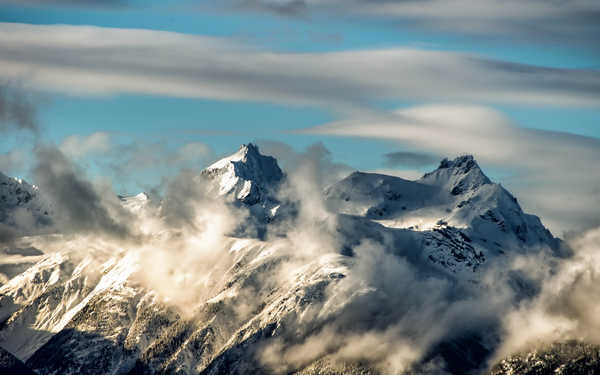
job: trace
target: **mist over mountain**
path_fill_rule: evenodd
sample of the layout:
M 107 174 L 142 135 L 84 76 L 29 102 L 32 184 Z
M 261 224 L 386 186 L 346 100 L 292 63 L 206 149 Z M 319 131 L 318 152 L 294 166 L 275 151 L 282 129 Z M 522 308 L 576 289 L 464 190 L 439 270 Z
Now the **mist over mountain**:
M 487 177 L 470 154 L 440 161 L 439 167 L 415 181 L 380 174 L 357 172 L 323 188 L 316 173 L 327 161 L 311 158 L 298 161 L 293 169 L 283 171 L 275 158 L 263 155 L 253 143 L 199 171 L 184 171 L 170 181 L 162 195 L 107 196 L 68 168 L 42 174 L 49 189 L 2 175 L 1 226 L 12 232 L 3 239 L 0 297 L 0 345 L 8 354 L 5 368 L 27 368 L 39 374 L 244 374 L 253 373 L 276 374 L 443 374 L 512 373 L 529 365 L 517 356 L 498 363 L 502 357 L 526 351 L 543 343 L 559 345 L 569 339 L 585 340 L 584 346 L 558 347 L 558 354 L 547 361 L 552 371 L 581 353 L 595 366 L 597 335 L 582 328 L 600 324 L 590 306 L 581 307 L 595 291 L 588 267 L 597 267 L 584 259 L 595 254 L 597 232 L 566 242 L 554 237 L 536 216 L 523 212 L 516 197 Z M 56 186 L 80 186 L 91 201 L 73 222 L 73 202 L 60 202 Z M 552 296 L 558 292 L 563 302 Z

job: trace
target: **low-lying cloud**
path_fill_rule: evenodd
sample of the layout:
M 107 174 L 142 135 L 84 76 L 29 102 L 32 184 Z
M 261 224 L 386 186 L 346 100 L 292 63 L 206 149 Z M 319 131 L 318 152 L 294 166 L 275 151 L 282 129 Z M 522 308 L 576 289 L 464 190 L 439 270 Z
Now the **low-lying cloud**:
M 59 232 L 72 233 L 84 232 L 91 233 L 95 232 L 119 238 L 124 240 L 130 238 L 133 234 L 125 223 L 130 215 L 121 205 L 116 195 L 109 184 L 98 188 L 84 178 L 84 173 L 56 147 L 48 145 L 38 145 L 35 150 L 36 161 L 33 170 L 33 179 L 43 193 L 44 197 L 54 208 L 53 218 Z
M 54 249 L 70 248 L 85 253 L 92 248 L 114 249 L 113 257 L 134 256 L 139 264 L 132 281 L 155 292 L 167 304 L 178 309 L 184 318 L 192 318 L 200 306 L 219 295 L 231 335 L 265 308 L 264 301 L 275 303 L 272 296 L 286 296 L 307 286 L 311 288 L 304 297 L 311 303 L 299 304 L 299 315 L 281 313 L 286 320 L 278 335 L 261 343 L 256 359 L 263 366 L 277 373 L 286 373 L 319 360 L 367 365 L 388 374 L 415 369 L 424 373 L 441 373 L 449 368 L 459 372 L 460 364 L 448 362 L 452 357 L 439 355 L 444 344 L 484 351 L 475 367 L 486 368 L 485 358 L 495 353 L 499 341 L 502 345 L 497 355 L 518 350 L 536 338 L 551 340 L 582 336 L 587 328 L 596 326 L 595 260 L 594 254 L 598 252 L 598 230 L 570 240 L 576 254 L 572 259 L 560 260 L 543 251 L 511 258 L 509 250 L 506 260 L 489 266 L 479 283 L 460 283 L 419 260 L 414 239 L 405 232 L 389 231 L 328 212 L 322 201 L 322 190 L 329 179 L 321 172 L 334 173 L 337 169 L 322 144 L 316 144 L 301 152 L 295 152 L 284 144 L 272 143 L 270 149 L 291 153 L 284 165 L 287 178 L 277 197 L 283 202 L 293 202 L 297 211 L 286 220 L 272 223 L 274 235 L 265 241 L 236 237 L 236 229 L 249 221 L 249 209 L 214 197 L 198 170 L 183 170 L 164 185 L 162 200 L 133 213 L 124 211 L 115 193 L 87 180 L 74 163 L 56 147 L 37 146 L 35 180 L 63 212 L 58 223 L 69 236 L 52 238 Z M 542 288 L 525 298 L 511 284 L 513 271 L 520 272 Z M 249 265 L 252 272 L 232 281 L 226 277 Z M 340 255 L 349 241 L 352 247 L 352 257 Z M 228 285 L 230 294 L 218 295 Z M 599 339 L 589 333 L 585 338 L 593 341 Z M 315 271 L 326 272 L 322 280 Z
M 573 237 L 569 242 L 574 252 L 574 256 L 559 263 L 553 272 L 547 274 L 540 284 L 542 288 L 540 294 L 532 300 L 526 300 L 508 314 L 504 321 L 506 336 L 498 353 L 499 357 L 551 343 L 577 340 L 600 345 L 600 321 L 598 313 L 600 309 L 600 292 L 597 287 L 600 273 L 600 228 L 595 228 Z M 528 271 L 539 272 L 539 259 L 521 260 Z

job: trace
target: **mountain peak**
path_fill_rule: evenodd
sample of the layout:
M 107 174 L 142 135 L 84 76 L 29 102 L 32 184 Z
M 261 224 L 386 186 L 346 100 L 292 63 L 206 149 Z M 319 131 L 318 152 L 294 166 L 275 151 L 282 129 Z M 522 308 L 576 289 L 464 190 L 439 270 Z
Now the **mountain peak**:
M 218 195 L 232 195 L 238 200 L 250 205 L 264 201 L 267 197 L 267 191 L 278 184 L 283 178 L 283 173 L 279 167 L 276 159 L 270 156 L 262 155 L 254 143 L 243 144 L 237 152 L 214 163 L 204 170 L 202 174 L 212 180 L 218 181 Z
M 440 163 L 438 169 L 453 168 L 459 168 L 465 171 L 468 171 L 474 168 L 479 168 L 479 167 L 472 154 L 466 154 L 458 157 L 453 160 L 449 160 L 448 158 L 444 158 Z
M 441 161 L 439 167 L 434 171 L 426 174 L 418 181 L 423 183 L 448 187 L 452 195 L 459 195 L 467 191 L 476 189 L 480 186 L 492 183 L 490 179 L 483 173 L 473 156 L 468 154 L 459 156 L 452 160 L 445 158 Z
M 246 144 L 242 144 L 239 149 L 235 153 L 221 159 L 212 164 L 206 168 L 207 170 L 220 169 L 227 167 L 228 164 L 232 162 L 246 162 L 250 158 L 259 158 L 264 156 L 259 152 L 258 147 L 251 143 Z

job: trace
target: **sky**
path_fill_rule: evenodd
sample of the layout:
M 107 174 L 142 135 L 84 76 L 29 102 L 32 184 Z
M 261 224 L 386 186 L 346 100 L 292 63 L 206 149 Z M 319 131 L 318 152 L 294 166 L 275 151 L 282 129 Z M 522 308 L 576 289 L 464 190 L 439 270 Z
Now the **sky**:
M 299 152 L 319 141 L 328 149 L 332 160 L 350 168 L 414 178 L 436 167 L 440 158 L 472 153 L 489 176 L 515 193 L 525 210 L 539 215 L 556 235 L 600 225 L 600 28 L 600 2 L 593 0 L 546 1 L 488 0 L 145 0 L 0 0 L 0 112 L 11 125 L 1 125 L 0 171 L 14 176 L 30 177 L 32 150 L 41 143 L 55 144 L 93 178 L 110 178 L 116 190 L 128 195 L 151 189 L 179 167 L 198 169 L 252 141 L 266 149 L 281 141 Z

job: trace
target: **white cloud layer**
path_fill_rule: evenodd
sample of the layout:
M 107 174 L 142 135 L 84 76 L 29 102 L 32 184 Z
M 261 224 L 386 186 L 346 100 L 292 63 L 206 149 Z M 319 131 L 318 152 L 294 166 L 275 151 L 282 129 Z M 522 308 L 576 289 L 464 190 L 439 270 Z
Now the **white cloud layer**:
M 5 23 L 0 25 L 0 79 L 18 80 L 30 87 L 66 93 L 95 95 L 133 93 L 206 98 L 225 100 L 261 101 L 297 105 L 308 105 L 346 112 L 370 110 L 376 100 L 431 100 L 442 102 L 516 103 L 520 104 L 585 107 L 598 107 L 597 94 L 600 90 L 600 75 L 594 70 L 555 69 L 491 60 L 468 54 L 401 48 L 320 53 L 286 53 L 257 50 L 224 39 L 159 31 L 56 25 L 45 26 Z
M 600 36 L 600 25 L 597 21 L 600 14 L 600 3 L 594 0 L 575 0 L 561 1 L 531 0 L 527 1 L 513 0 L 497 1 L 493 0 L 306 0 L 229 0 L 225 3 L 250 10 L 282 14 L 288 16 L 305 16 L 316 13 L 324 13 L 335 17 L 345 13 L 360 17 L 378 17 L 396 21 L 398 25 L 429 30 L 480 35 L 498 35 L 531 40 L 541 40 L 554 43 L 567 41 L 571 43 L 588 45 L 597 50 L 597 41 Z

